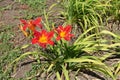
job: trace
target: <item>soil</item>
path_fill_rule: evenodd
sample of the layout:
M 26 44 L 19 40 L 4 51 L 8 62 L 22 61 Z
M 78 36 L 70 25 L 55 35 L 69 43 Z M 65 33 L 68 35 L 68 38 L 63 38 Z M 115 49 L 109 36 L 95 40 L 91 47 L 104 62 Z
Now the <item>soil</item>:
M 16 2 L 13 0 L 0 0 L 0 7 L 4 7 L 4 11 L 3 9 L 0 13 L 0 27 L 7 25 L 9 25 L 13 26 L 13 30 L 11 31 L 13 31 L 15 35 L 11 41 L 14 42 L 14 47 L 22 46 L 24 44 L 29 42 L 29 40 L 26 40 L 26 38 L 24 36 L 21 32 L 18 26 L 19 22 L 20 24 L 19 19 L 23 17 L 24 15 L 22 12 L 21 14 L 22 10 L 27 10 L 25 9 L 30 8 L 26 5 L 23 5 L 18 2 Z M 106 80 L 103 75 L 102 77 L 100 73 L 97 73 L 99 74 L 93 72 L 82 71 L 78 76 L 78 80 Z M 25 77 L 25 73 L 31 70 L 32 69 L 31 64 L 28 64 L 24 65 L 18 68 L 18 70 L 14 73 L 12 73 L 11 77 L 13 77 L 17 79 L 19 78 L 23 78 Z M 115 22 L 111 21 L 106 27 L 111 31 L 116 32 L 120 34 L 120 23 L 119 21 Z M 53 3 L 57 1 L 55 0 L 47 0 L 47 5 L 49 6 Z M 111 59 L 106 62 L 106 63 L 111 64 L 116 61 L 113 60 L 117 60 L 118 62 L 119 58 L 117 59 Z M 58 23 L 58 25 L 62 23 L 63 22 L 59 19 L 55 20 L 57 19 L 53 20 L 54 21 L 57 23 Z M 45 76 L 44 72 L 39 78 L 38 76 L 38 80 L 43 80 L 42 77 L 46 77 Z M 21 62 L 23 63 L 32 62 L 30 58 L 28 58 L 24 61 L 26 62 Z M 55 80 L 55 75 L 53 75 L 47 80 Z M 25 51 L 35 49 L 32 47 L 29 48 Z M 51 17 L 58 15 L 60 14 L 54 13 Z M 72 78 L 72 77 L 74 73 L 75 72 L 71 73 L 71 80 L 75 80 L 73 79 Z M 120 79 L 120 75 L 119 78 L 117 79 Z M 58 10 L 57 7 L 56 10 Z

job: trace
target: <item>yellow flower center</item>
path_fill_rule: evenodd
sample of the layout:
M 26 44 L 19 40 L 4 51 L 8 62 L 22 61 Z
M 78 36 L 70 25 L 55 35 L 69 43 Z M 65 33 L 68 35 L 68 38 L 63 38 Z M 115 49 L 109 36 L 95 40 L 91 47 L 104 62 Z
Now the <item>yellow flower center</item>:
M 43 35 L 39 38 L 39 42 L 43 43 L 47 43 L 47 37 L 44 35 Z
M 63 37 L 61 38 L 65 37 L 65 31 L 61 31 L 63 32 L 60 32 L 60 37 Z

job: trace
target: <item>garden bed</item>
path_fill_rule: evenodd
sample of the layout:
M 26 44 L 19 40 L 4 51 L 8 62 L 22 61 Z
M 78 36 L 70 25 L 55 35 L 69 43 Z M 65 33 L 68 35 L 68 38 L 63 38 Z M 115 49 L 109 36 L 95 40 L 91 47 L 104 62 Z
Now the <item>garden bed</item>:
M 26 20 L 32 19 L 37 17 L 42 16 L 43 20 L 44 21 L 45 21 L 44 14 L 44 7 L 49 13 L 49 9 L 51 6 L 52 4 L 53 8 L 50 10 L 53 11 L 50 15 L 49 20 L 52 24 L 53 21 L 55 25 L 54 24 L 55 27 L 61 25 L 65 23 L 63 22 L 67 22 L 67 18 L 62 15 L 61 15 L 60 11 L 64 11 L 64 8 L 61 8 L 61 6 L 59 6 L 60 1 L 62 2 L 62 0 L 48 0 L 46 2 L 41 0 L 40 4 L 42 5 L 36 6 L 34 5 L 38 5 L 30 0 L 25 0 L 27 1 L 26 2 L 22 0 L 0 0 L 0 44 L 0 62 L 1 60 L 0 65 L 0 79 L 3 80 L 17 80 L 27 80 L 25 79 L 34 80 L 57 80 L 56 75 L 55 73 L 51 74 L 47 74 L 46 72 L 43 72 L 41 66 L 45 66 L 44 67 L 47 65 L 40 65 L 36 59 L 31 55 L 28 56 L 15 63 L 11 66 L 8 65 L 12 63 L 12 62 L 26 52 L 35 51 L 36 47 L 37 46 L 33 45 L 24 48 L 20 48 L 24 46 L 22 45 L 30 44 L 31 42 L 31 40 L 27 38 L 26 37 L 22 32 L 19 27 L 20 21 L 20 19 L 28 19 Z M 70 71 L 69 76 L 70 74 L 70 80 L 112 80 L 112 78 L 106 77 L 106 75 L 100 73 L 90 69 L 91 70 L 85 69 L 80 69 L 82 70 L 78 70 L 78 74 L 76 76 L 76 70 Z M 104 21 L 103 24 L 103 29 L 110 31 L 118 35 L 120 34 L 120 19 L 116 19 L 112 18 L 108 21 L 107 25 Z M 118 54 L 114 54 L 109 57 L 103 61 L 107 66 L 112 66 L 120 61 L 120 48 L 119 50 L 120 45 L 115 48 L 116 49 L 111 48 L 111 51 L 112 49 L 114 53 L 116 50 Z M 75 35 L 74 39 L 72 39 L 72 44 L 79 35 L 80 34 L 82 34 L 83 30 L 81 30 L 81 26 L 79 24 L 78 27 L 79 28 Z M 98 53 L 94 52 L 96 53 L 90 54 L 91 55 L 101 57 L 102 55 L 108 53 L 105 51 L 98 51 Z M 107 33 L 107 35 L 102 38 L 104 39 L 109 40 L 115 38 L 110 35 L 110 37 Z M 40 56 L 41 61 L 43 59 L 42 63 L 44 64 L 47 62 L 41 57 Z M 120 80 L 120 74 L 118 76 L 117 74 L 117 80 Z M 116 42 L 112 41 L 114 42 L 110 42 L 110 44 L 114 44 Z M 120 42 L 120 39 L 118 39 L 118 42 Z M 74 26 L 75 23 L 71 24 Z M 119 73 L 120 73 L 120 69 L 119 68 Z M 88 33 L 87 37 L 89 35 Z M 36 1 L 38 0 L 34 0 Z

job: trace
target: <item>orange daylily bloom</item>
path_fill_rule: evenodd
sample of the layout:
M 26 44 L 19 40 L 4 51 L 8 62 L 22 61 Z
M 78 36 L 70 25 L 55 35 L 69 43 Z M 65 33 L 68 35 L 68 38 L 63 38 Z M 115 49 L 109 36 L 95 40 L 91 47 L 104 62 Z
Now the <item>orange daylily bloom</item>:
M 34 34 L 34 38 L 32 40 L 32 44 L 34 44 L 38 43 L 41 47 L 46 48 L 46 46 L 47 44 L 54 45 L 54 42 L 50 39 L 53 37 L 54 33 L 53 31 L 49 32 L 45 31 L 47 30 L 42 30 L 41 32 L 35 31 Z
M 42 28 L 41 21 L 42 19 L 39 17 L 34 20 L 27 21 L 23 19 L 20 20 L 23 25 L 23 30 L 25 31 L 28 27 L 31 31 L 35 31 L 36 26 L 40 27 L 41 28 Z
M 59 39 L 63 38 L 68 41 L 71 40 L 69 39 L 75 35 L 71 34 L 70 35 L 71 29 L 72 27 L 69 25 L 68 25 L 64 27 L 63 26 L 59 26 L 56 30 L 58 34 L 57 38 L 55 39 L 57 40 L 61 40 Z
M 23 30 L 23 26 L 21 25 L 19 25 L 19 27 L 23 33 L 26 37 L 28 36 L 28 32 L 27 32 Z

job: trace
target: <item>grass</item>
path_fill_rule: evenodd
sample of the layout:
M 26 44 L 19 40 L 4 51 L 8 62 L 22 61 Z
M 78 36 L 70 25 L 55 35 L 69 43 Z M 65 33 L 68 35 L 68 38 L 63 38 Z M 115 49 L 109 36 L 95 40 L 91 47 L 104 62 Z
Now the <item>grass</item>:
M 1 80 L 5 79 L 9 79 L 10 77 L 11 69 L 7 71 L 7 74 L 3 74 L 6 69 L 8 64 L 10 64 L 10 62 L 11 62 L 16 58 L 19 56 L 21 51 L 18 49 L 19 50 L 14 49 L 13 42 L 9 41 L 13 38 L 14 34 L 12 31 L 13 26 L 12 28 L 12 26 L 2 26 L 0 30 L 0 41 L 1 39 L 0 48 L 0 56 L 1 54 L 0 59 L 0 76 L 1 74 L 0 78 Z
M 1 52 L 4 52 L 9 51 L 10 46 L 12 49 L 12 43 L 9 42 L 9 41 L 13 35 L 13 33 L 11 31 L 12 27 L 11 29 L 11 26 L 3 26 L 2 28 L 1 26 L 0 32 L 1 30 L 0 35 L 1 44 L 0 45 L 1 45 L 0 49 L 1 47 Z

